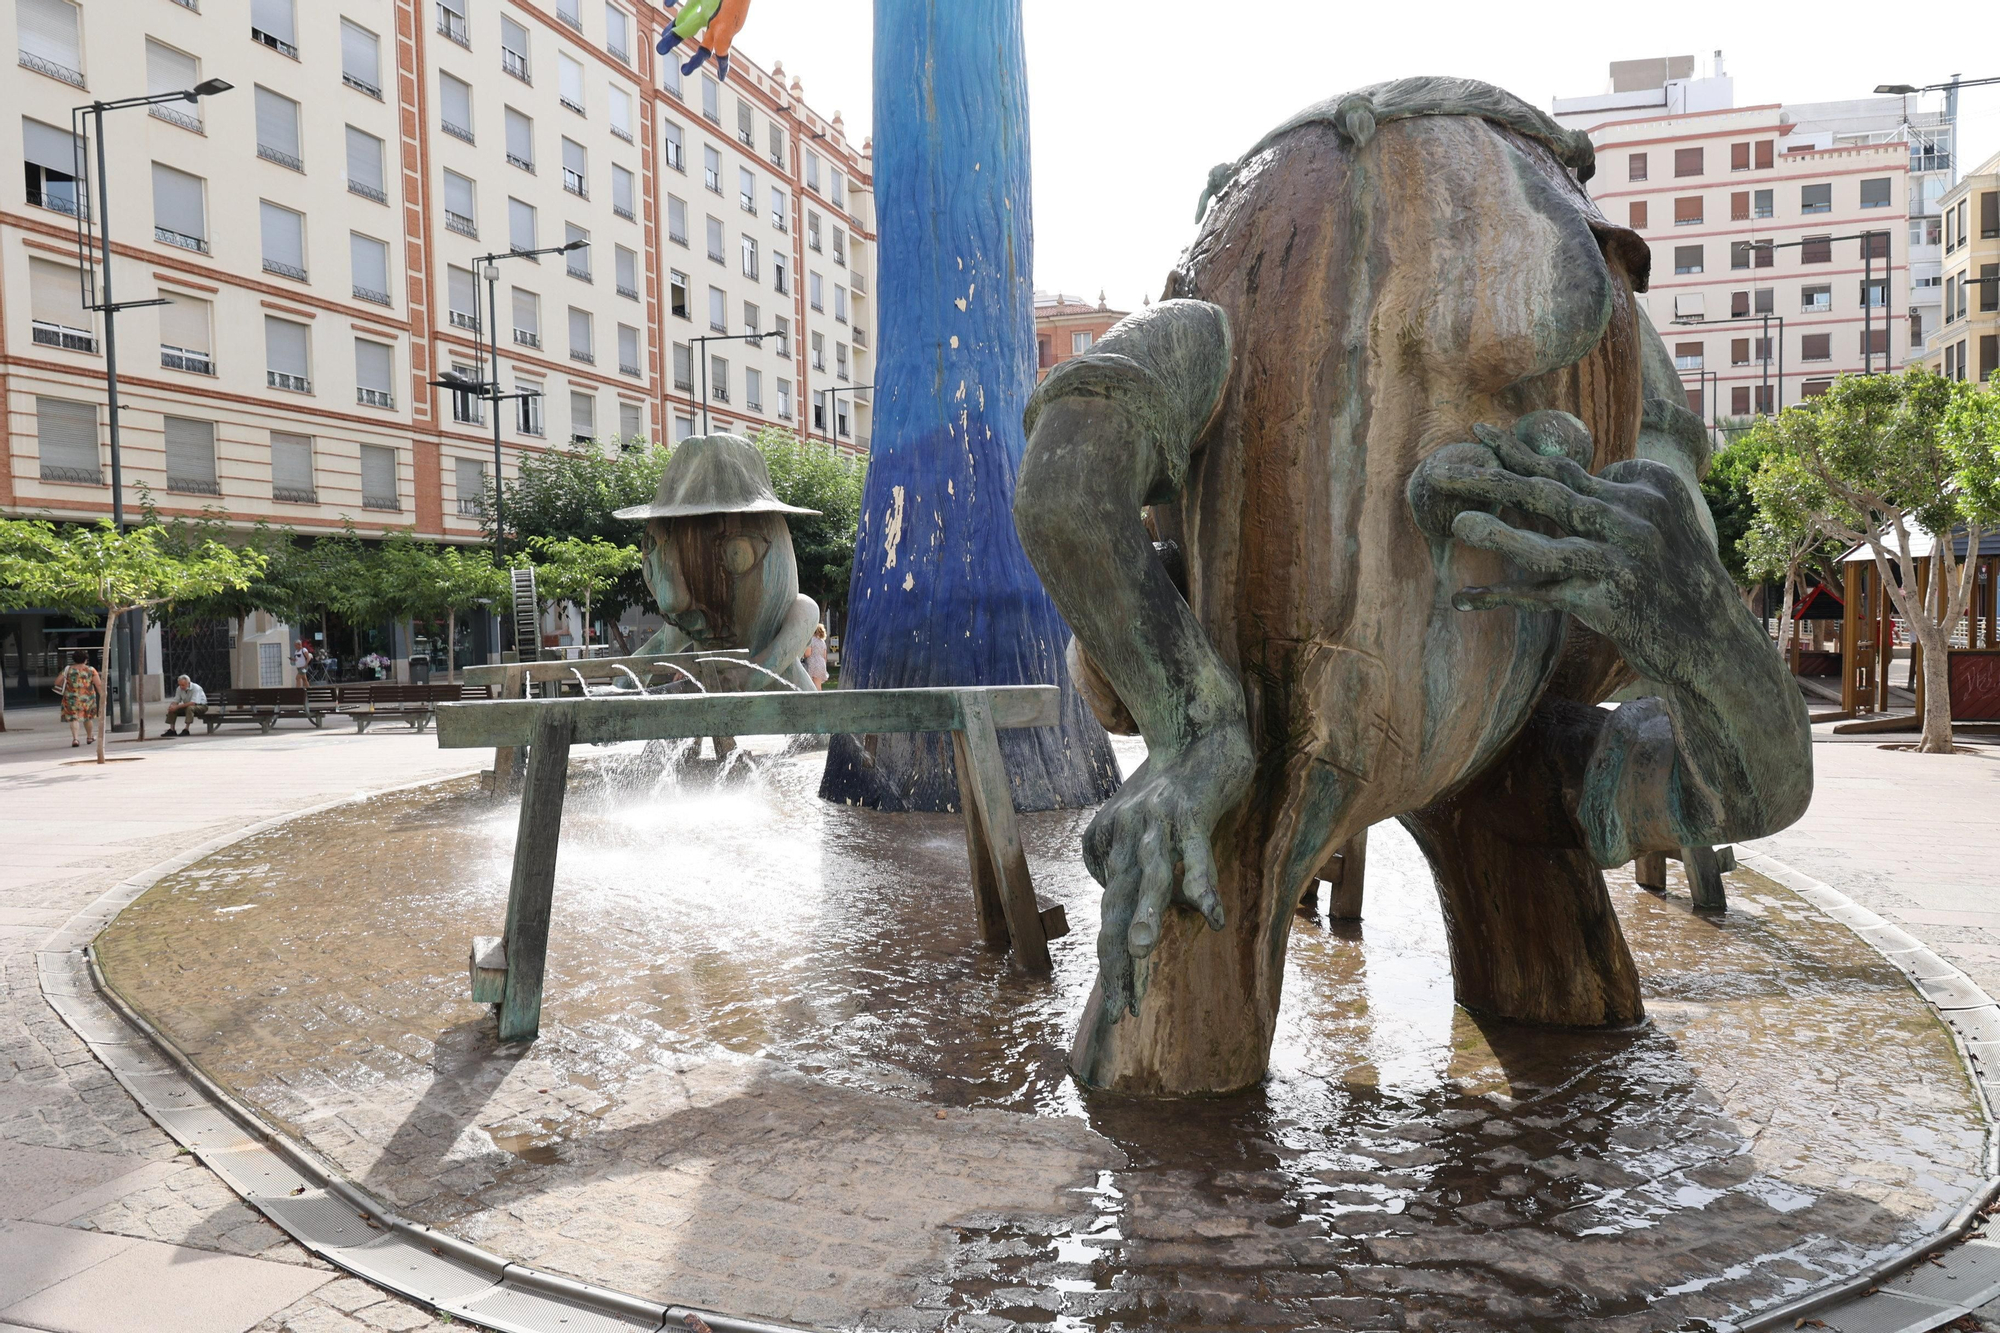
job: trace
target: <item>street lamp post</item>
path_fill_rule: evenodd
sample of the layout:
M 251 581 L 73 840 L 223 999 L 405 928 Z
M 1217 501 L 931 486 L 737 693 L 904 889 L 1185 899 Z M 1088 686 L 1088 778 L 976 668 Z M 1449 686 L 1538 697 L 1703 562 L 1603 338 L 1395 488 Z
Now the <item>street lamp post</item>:
M 691 337 L 689 341 L 701 363 L 701 405 L 702 435 L 709 434 L 709 414 L 708 410 L 710 390 L 706 344 L 715 341 L 747 341 L 757 343 L 760 347 L 764 338 L 775 336 L 775 330 L 766 332 L 737 335 L 710 335 Z
M 1945 82 L 1919 86 L 1904 84 L 1881 84 L 1873 90 L 1879 95 L 1917 95 L 1925 92 L 1942 91 L 1946 92 L 1946 119 L 1950 132 L 1948 152 L 1948 171 L 1950 183 L 1955 185 L 1958 179 L 1957 134 L 1956 130 L 1958 95 L 1961 89 L 2000 84 L 2000 76 L 1967 80 L 1955 75 Z
M 1872 311 L 1874 307 L 1872 271 L 1876 237 L 1884 237 L 1885 278 L 1882 301 L 1886 333 L 1890 317 L 1889 288 L 1893 273 L 1893 241 L 1888 231 L 1877 231 L 1811 239 L 1816 242 L 1822 241 L 1830 246 L 1833 242 L 1853 239 L 1860 241 L 1864 262 L 1863 304 L 1864 320 L 1864 374 L 1873 375 Z M 1758 241 L 1750 244 L 1756 249 L 1803 248 L 1809 241 L 1803 239 L 1789 242 Z M 1884 348 L 1885 373 L 1888 368 L 1889 348 Z
M 826 432 L 828 444 L 837 446 L 837 430 L 833 423 L 837 423 L 837 396 L 844 393 L 851 394 L 871 390 L 876 386 L 870 385 L 842 386 L 823 391 L 828 397 L 829 426 Z
M 1675 319 L 1672 324 L 1679 327 L 1697 327 L 1741 323 L 1754 323 L 1760 326 L 1760 361 L 1763 369 L 1762 398 L 1773 414 L 1782 408 L 1783 379 L 1784 371 L 1783 351 L 1785 318 L 1768 313 L 1715 320 Z M 1770 326 L 1774 322 L 1779 326 L 1776 346 L 1778 373 L 1775 400 L 1772 392 L 1771 369 L 1773 343 L 1770 334 Z M 1716 375 L 1716 418 L 1720 417 L 1719 394 L 1719 371 Z
M 113 524 L 121 534 L 126 528 L 123 500 L 121 435 L 116 352 L 116 316 L 120 310 L 168 304 L 164 297 L 120 303 L 114 300 L 104 116 L 109 111 L 183 101 L 194 104 L 199 98 L 230 90 L 233 84 L 213 78 L 186 90 L 99 102 L 72 108 L 73 177 L 85 183 L 76 214 L 82 307 L 103 315 Z M 117 675 L 118 721 L 111 729 L 121 732 L 133 729 L 133 668 L 143 612 L 128 612 L 118 630 L 122 644 Z M 94 118 L 96 183 L 91 185 L 87 153 Z M 98 234 L 94 244 L 90 235 L 90 213 L 97 214 Z M 96 275 L 101 265 L 101 301 Z

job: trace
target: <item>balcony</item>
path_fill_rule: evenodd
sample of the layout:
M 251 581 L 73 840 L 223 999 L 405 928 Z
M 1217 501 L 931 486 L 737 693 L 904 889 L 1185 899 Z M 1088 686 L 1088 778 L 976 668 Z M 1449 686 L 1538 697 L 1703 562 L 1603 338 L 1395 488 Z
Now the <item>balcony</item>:
M 614 202 L 612 210 L 615 215 L 627 220 L 635 220 L 635 213 L 633 207 L 629 202 L 622 203 Z
M 457 499 L 457 513 L 461 516 L 477 518 L 481 516 L 481 501 L 480 497 L 462 496 Z
M 386 193 L 382 189 L 349 179 L 347 183 L 348 191 L 381 204 L 388 204 Z
M 292 44 L 253 26 L 251 30 L 252 40 L 294 60 L 298 58 L 297 48 Z
M 279 149 L 260 143 L 257 148 L 258 157 L 301 173 L 304 171 L 302 159 Z
M 398 496 L 371 495 L 364 492 L 362 502 L 362 508 L 396 512 L 400 512 L 400 500 Z
M 594 350 L 586 349 L 571 348 L 569 352 L 569 358 L 574 361 L 585 364 L 595 364 Z
M 162 344 L 160 350 L 160 361 L 163 368 L 206 375 L 215 374 L 212 353 Z
M 379 101 L 382 100 L 382 90 L 374 84 L 353 74 L 343 71 L 342 80 L 346 86 L 363 93 Z
M 851 339 L 856 347 L 866 347 L 869 341 L 866 327 L 856 323 L 851 330 Z
M 437 31 L 455 43 L 470 50 L 469 33 L 465 17 L 439 4 L 437 12 Z
M 479 331 L 479 321 L 477 315 L 455 310 L 451 310 L 448 317 L 451 326 L 472 331 L 476 333 Z
M 532 159 L 526 158 L 509 151 L 505 156 L 508 163 L 531 174 L 535 174 L 536 168 Z
M 711 401 L 726 404 L 730 402 L 730 393 L 727 384 L 711 385 L 709 396 Z
M 157 104 L 149 108 L 149 114 L 153 117 L 195 133 L 204 133 L 204 124 L 200 117 L 192 112 L 181 110 L 169 104 Z
M 561 106 L 579 115 L 586 115 L 585 109 L 582 104 L 572 100 L 568 96 L 559 95 L 558 101 Z
M 637 302 L 640 294 L 637 288 L 620 283 L 615 286 L 617 295 Z
M 302 268 L 278 260 L 266 259 L 262 261 L 263 271 L 301 282 L 308 281 L 307 271 Z
M 641 375 L 641 367 L 636 364 L 625 363 L 621 362 L 619 369 L 620 373 L 638 379 Z
M 53 189 L 47 184 L 38 189 L 30 185 L 25 198 L 29 204 L 61 213 L 71 217 L 78 217 L 80 212 L 77 195 L 77 185 L 74 181 L 63 183 L 64 189 Z
M 583 31 L 580 16 L 573 6 L 564 5 L 559 6 L 557 16 L 559 20 L 577 32 Z
M 634 137 L 630 129 L 617 125 L 611 125 L 610 130 L 613 135 L 628 143 L 634 142 Z
M 563 174 L 563 187 L 565 191 L 582 198 L 588 198 L 586 181 L 583 175 L 565 167 Z
M 311 488 L 286 487 L 273 484 L 272 497 L 277 502 L 300 504 L 318 504 L 316 490 Z
M 178 478 L 169 473 L 166 480 L 167 491 L 175 493 L 205 495 L 219 498 L 222 492 L 218 481 L 210 478 Z
M 474 133 L 470 128 L 458 125 L 441 117 L 440 126 L 443 132 L 470 144 L 475 143 Z
M 44 462 L 40 465 L 39 477 L 42 481 L 84 485 L 102 486 L 104 482 L 101 470 L 59 466 Z
M 206 239 L 187 235 L 162 226 L 155 226 L 155 241 L 202 254 L 209 254 L 209 245 Z
M 581 265 L 572 262 L 565 265 L 568 276 L 587 282 L 593 282 L 594 280 L 592 272 L 587 264 Z
M 41 320 L 33 320 L 32 325 L 32 340 L 33 344 L 89 353 L 95 353 L 98 349 L 96 340 L 90 332 Z
M 311 383 L 309 377 L 275 370 L 267 370 L 267 386 L 299 393 L 311 393 Z
M 541 345 L 540 333 L 516 327 L 512 332 L 513 341 L 519 345 L 539 349 Z
M 446 229 L 476 240 L 478 234 L 475 220 L 466 216 L 446 209 L 444 213 Z
M 607 51 L 614 59 L 626 64 L 630 65 L 630 51 L 624 46 L 607 43 Z
M 502 47 L 502 70 L 525 83 L 532 83 L 528 59 L 524 54 Z
M 390 293 L 379 291 L 357 284 L 352 287 L 353 298 L 384 306 L 392 306 L 393 302 Z
M 22 50 L 19 54 L 19 64 L 23 67 L 79 88 L 86 87 L 84 77 L 80 72 L 28 52 Z
M 359 386 L 357 390 L 357 402 L 362 405 L 392 410 L 395 406 L 394 394 L 390 391 Z

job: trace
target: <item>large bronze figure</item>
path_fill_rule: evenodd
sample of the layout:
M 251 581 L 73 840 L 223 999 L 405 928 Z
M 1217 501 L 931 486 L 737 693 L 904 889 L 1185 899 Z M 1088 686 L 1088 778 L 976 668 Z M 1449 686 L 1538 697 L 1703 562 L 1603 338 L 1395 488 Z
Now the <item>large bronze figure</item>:
M 1634 293 L 1647 287 L 1648 246 L 1598 213 L 1581 186 L 1593 167 L 1589 141 L 1500 90 L 1461 79 L 1385 82 L 1305 111 L 1209 180 L 1214 206 L 1157 304 L 1053 372 L 1034 397 L 1015 513 L 1027 550 L 1069 623 L 1105 723 L 1144 733 L 1151 756 L 1093 820 L 1083 851 L 1104 892 L 1098 981 L 1072 1059 L 1087 1084 L 1149 1094 L 1221 1091 L 1254 1083 L 1266 1069 L 1295 902 L 1330 852 L 1375 821 L 1400 815 L 1422 843 L 1438 878 L 1460 1003 L 1498 1017 L 1580 1026 L 1631 1023 L 1643 1016 L 1638 979 L 1599 872 L 1646 851 L 1758 836 L 1795 820 L 1811 794 L 1810 736 L 1801 697 L 1725 576 L 1698 487 L 1708 442 Z M 1652 696 L 1611 711 L 1594 706 L 1636 676 Z

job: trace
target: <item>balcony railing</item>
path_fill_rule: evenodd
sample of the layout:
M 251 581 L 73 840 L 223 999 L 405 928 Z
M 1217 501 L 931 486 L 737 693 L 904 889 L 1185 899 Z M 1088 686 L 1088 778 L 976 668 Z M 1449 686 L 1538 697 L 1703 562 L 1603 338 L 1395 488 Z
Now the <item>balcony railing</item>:
M 851 341 L 858 347 L 865 347 L 868 343 L 867 329 L 863 325 L 855 324 L 851 330 Z
M 257 155 L 263 159 L 302 173 L 305 169 L 301 158 L 268 145 L 258 144 Z
M 559 94 L 559 103 L 565 108 L 580 115 L 586 114 L 583 105 L 565 96 Z
M 619 369 L 621 374 L 636 378 L 640 377 L 641 373 L 640 365 L 621 362 Z
M 96 340 L 91 332 L 40 320 L 33 320 L 32 325 L 32 340 L 35 344 L 95 354 L 98 349 Z
M 161 367 L 192 373 L 214 375 L 212 353 L 162 344 L 160 351 Z
M 607 43 L 607 52 L 615 59 L 623 63 L 630 64 L 630 51 L 625 47 Z
M 619 125 L 611 125 L 610 130 L 613 135 L 629 143 L 634 142 L 634 137 L 630 129 Z
M 363 508 L 370 509 L 392 511 L 400 511 L 400 498 L 396 496 L 371 495 L 364 492 L 362 503 Z
M 167 478 L 167 491 L 172 492 L 220 497 L 222 492 L 218 481 L 207 478 L 177 478 L 170 473 Z
M 277 260 L 267 259 L 262 260 L 263 271 L 302 282 L 309 281 L 306 269 Z
M 346 182 L 348 191 L 369 199 L 378 203 L 387 204 L 386 192 L 379 188 L 351 179 Z
M 559 5 L 557 15 L 560 21 L 581 33 L 582 27 L 579 13 L 572 6 Z
M 587 349 L 570 348 L 569 355 L 571 360 L 587 364 L 595 364 L 595 358 L 594 351 Z
M 454 123 L 441 117 L 440 126 L 444 132 L 470 144 L 475 142 L 473 131 L 469 128 Z
M 541 339 L 539 333 L 516 327 L 512 332 L 513 341 L 517 344 L 533 348 L 541 348 Z
M 155 230 L 156 241 L 203 254 L 209 253 L 209 245 L 205 238 L 190 236 L 165 227 L 156 225 Z
M 587 265 L 580 266 L 574 263 L 566 264 L 566 273 L 571 277 L 587 282 L 593 282 L 594 280 L 592 272 Z
M 65 214 L 72 217 L 78 216 L 80 211 L 76 184 L 70 181 L 67 193 L 52 190 L 45 185 L 39 189 L 31 187 L 27 190 L 26 199 L 29 204 Z
M 462 496 L 457 499 L 457 511 L 459 515 L 464 516 L 477 517 L 481 515 L 481 501 L 480 497 Z
M 447 209 L 444 214 L 446 229 L 476 239 L 478 234 L 476 224 L 473 219 Z
M 730 393 L 727 384 L 717 384 L 710 387 L 710 399 L 715 402 L 724 403 L 730 402 Z
M 393 409 L 395 405 L 394 395 L 391 391 L 364 387 L 357 387 L 357 400 L 359 404 L 373 407 Z
M 278 502 L 302 504 L 318 504 L 316 490 L 311 488 L 284 487 L 274 484 L 272 491 L 273 499 Z
M 357 299 L 389 307 L 393 304 L 390 293 L 376 290 L 357 284 L 352 287 L 353 296 Z
M 506 159 L 510 164 L 531 174 L 535 173 L 536 168 L 532 159 L 520 156 L 510 151 L 506 155 Z
M 382 92 L 380 87 L 356 75 L 343 71 L 342 80 L 345 85 L 378 100 L 382 100 Z
M 21 66 L 79 88 L 85 87 L 85 81 L 81 72 L 22 50 L 19 54 L 19 62 Z
M 456 310 L 450 310 L 448 316 L 450 324 L 454 327 L 470 330 L 475 332 L 479 331 L 479 321 L 476 315 Z
M 296 60 L 298 55 L 296 46 L 253 26 L 251 30 L 251 36 L 253 41 L 266 46 L 283 55 Z
M 311 393 L 311 384 L 309 377 L 275 370 L 267 370 L 267 386 L 302 393 Z
M 635 212 L 630 202 L 613 202 L 613 214 L 630 221 L 635 218 Z
M 579 197 L 588 198 L 585 179 L 583 175 L 565 167 L 563 174 L 563 189 Z
M 154 117 L 196 133 L 204 133 L 204 124 L 199 116 L 167 104 L 157 104 L 149 108 L 149 113 Z
M 502 54 L 502 63 L 503 71 L 526 83 L 532 83 L 528 60 L 525 54 L 503 47 Z
M 638 288 L 619 283 L 616 287 L 616 291 L 619 296 L 636 301 L 639 297 Z
M 94 468 L 76 468 L 54 465 L 44 462 L 40 465 L 39 474 L 40 480 L 63 483 L 89 485 L 104 485 L 102 470 Z
M 468 28 L 464 16 L 448 9 L 440 3 L 437 12 L 437 31 L 455 43 L 470 49 Z

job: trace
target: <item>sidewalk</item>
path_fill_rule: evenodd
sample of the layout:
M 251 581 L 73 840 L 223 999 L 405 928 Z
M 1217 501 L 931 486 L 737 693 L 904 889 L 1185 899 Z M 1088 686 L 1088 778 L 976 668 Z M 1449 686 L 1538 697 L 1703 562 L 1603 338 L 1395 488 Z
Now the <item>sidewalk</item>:
M 42 941 L 119 879 L 260 818 L 366 790 L 467 770 L 479 756 L 440 753 L 433 737 L 386 726 L 359 737 L 341 720 L 317 732 L 293 722 L 268 737 L 244 726 L 184 739 L 131 743 L 114 736 L 106 757 L 139 756 L 136 762 L 81 766 L 55 709 L 11 710 L 0 744 L 0 1036 L 0 1328 L 86 1333 L 353 1333 L 429 1326 L 430 1314 L 313 1260 L 149 1121 L 42 1000 L 32 953 Z

